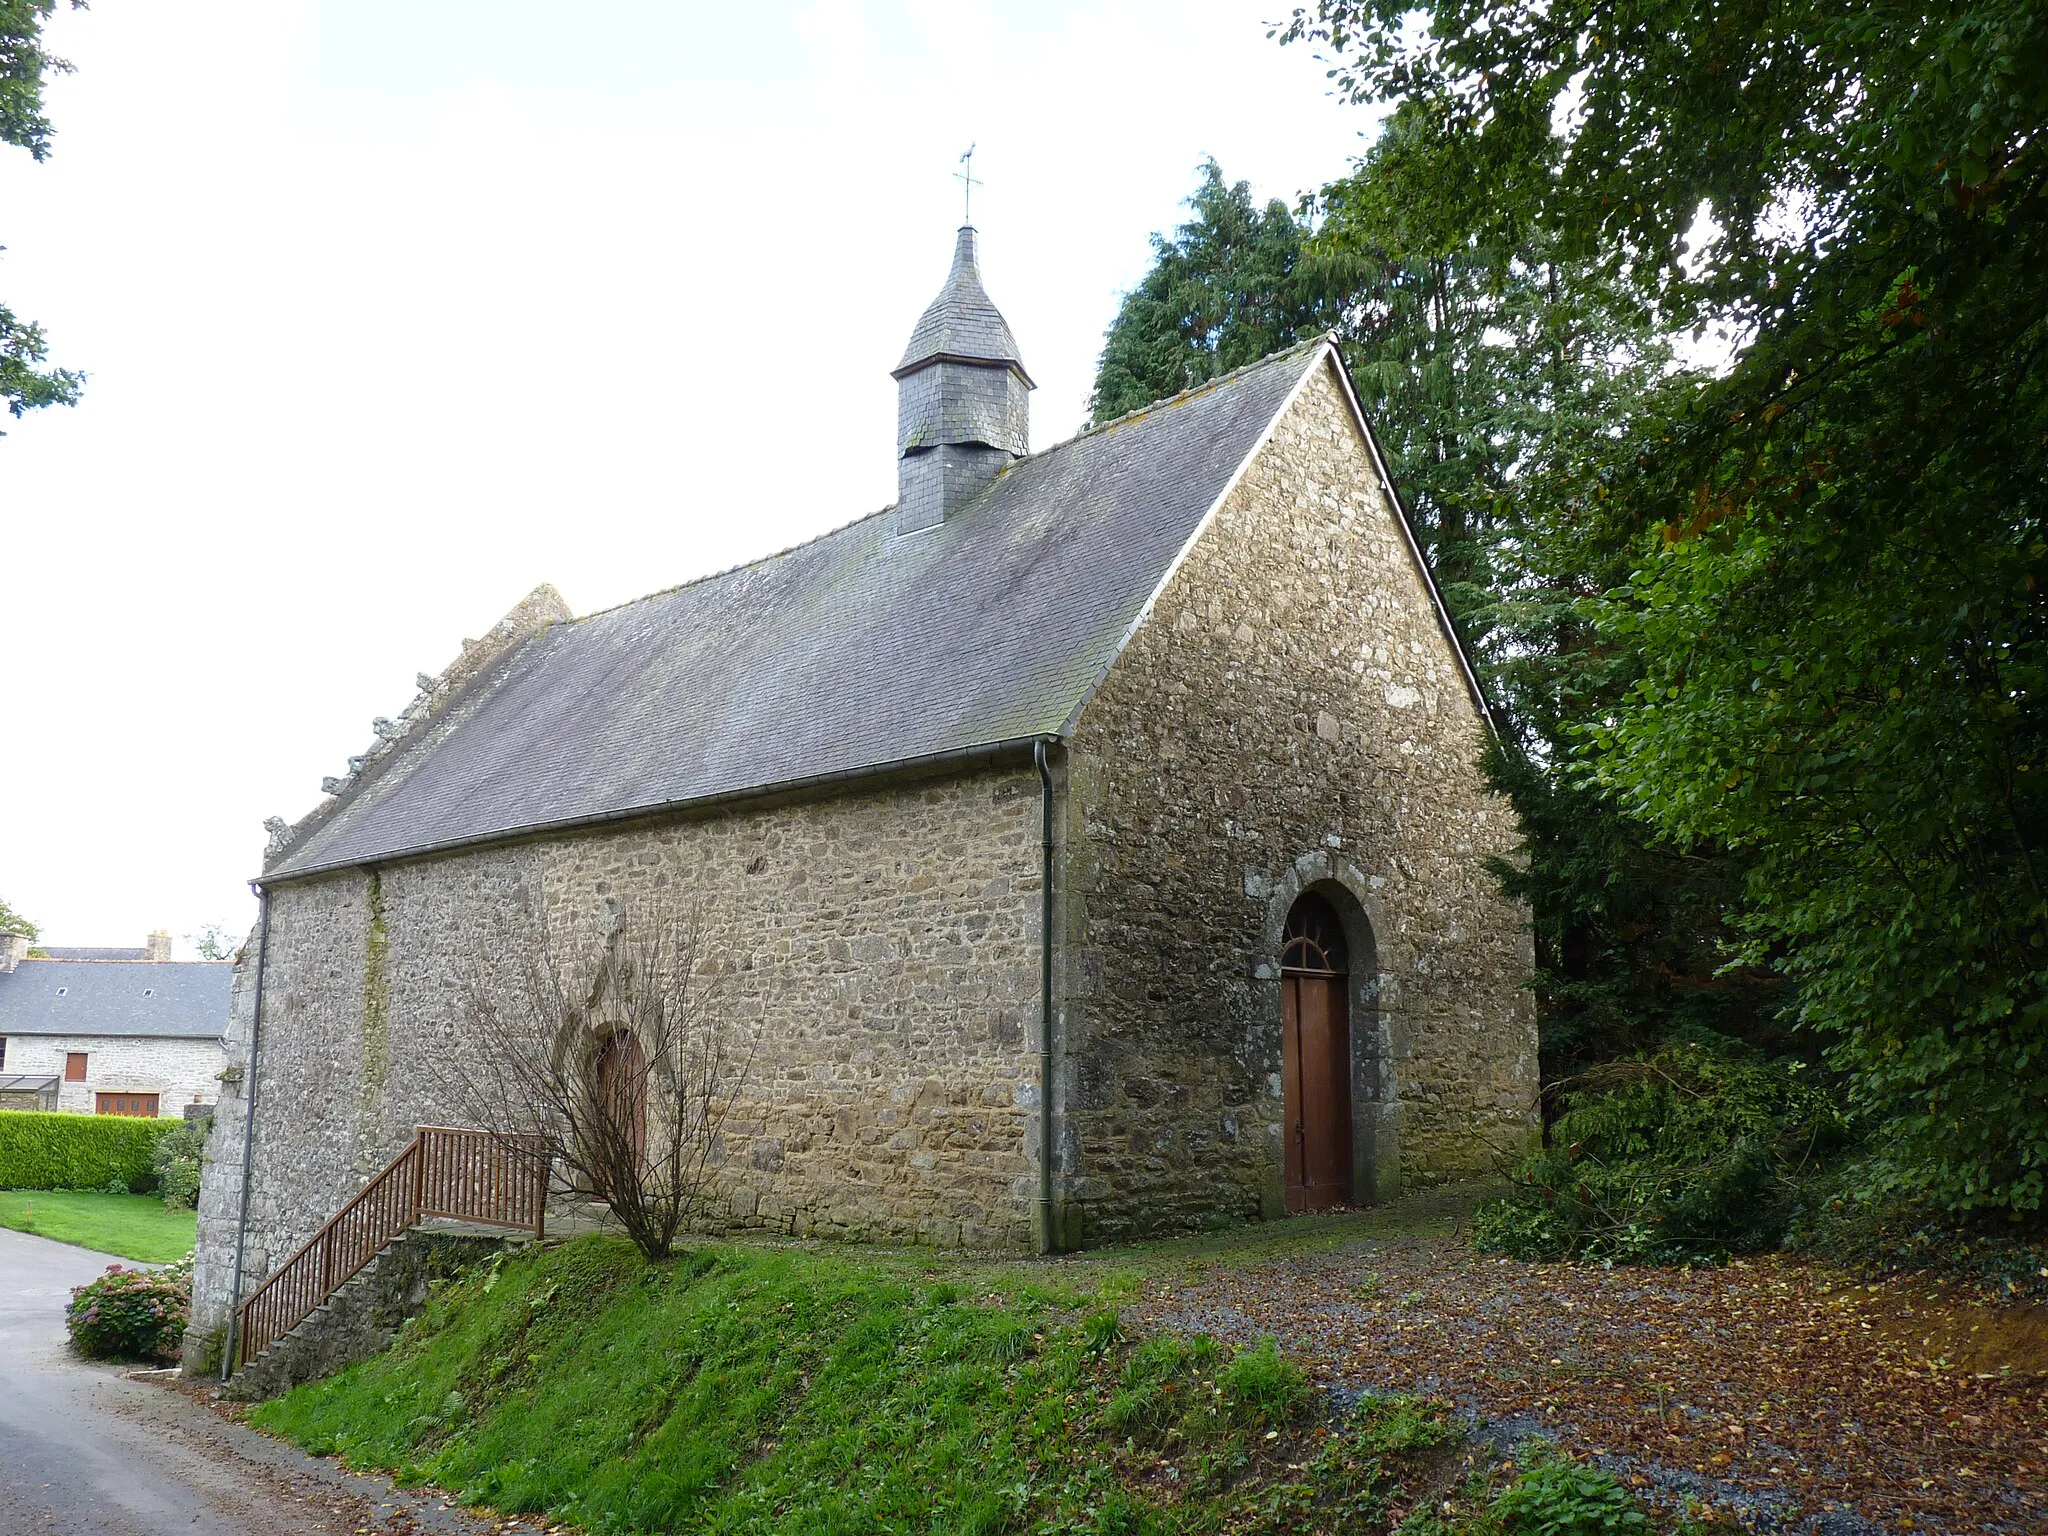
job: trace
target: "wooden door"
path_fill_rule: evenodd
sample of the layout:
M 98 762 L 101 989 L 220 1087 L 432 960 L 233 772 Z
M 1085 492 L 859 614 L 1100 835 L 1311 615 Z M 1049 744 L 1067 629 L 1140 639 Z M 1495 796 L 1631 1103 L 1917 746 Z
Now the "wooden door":
M 155 1118 L 159 1116 L 159 1098 L 158 1094 L 112 1093 L 101 1092 L 96 1095 L 96 1110 L 97 1114 Z
M 606 1040 L 593 1064 L 597 1102 L 596 1108 L 601 1124 L 597 1127 L 604 1150 L 599 1153 L 600 1163 L 616 1157 L 629 1158 L 634 1169 L 644 1169 L 647 1128 L 647 1064 L 642 1048 L 631 1032 L 619 1031 Z M 615 1167 L 612 1171 L 622 1178 L 628 1176 L 626 1168 Z M 612 1191 L 598 1191 L 608 1199 Z
M 1349 1034 L 1346 980 L 1343 976 L 1285 973 L 1282 979 L 1283 1106 L 1285 1121 L 1285 1202 L 1290 1213 L 1312 1212 L 1350 1203 L 1353 1196 Z

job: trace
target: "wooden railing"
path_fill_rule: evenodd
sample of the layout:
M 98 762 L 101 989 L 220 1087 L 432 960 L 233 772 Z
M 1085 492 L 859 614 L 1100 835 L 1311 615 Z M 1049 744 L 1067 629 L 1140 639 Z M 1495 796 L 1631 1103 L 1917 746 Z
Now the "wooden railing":
M 422 1218 L 439 1217 L 527 1230 L 543 1237 L 550 1165 L 545 1146 L 539 1139 L 444 1127 L 419 1127 L 414 1140 L 239 1306 L 235 1364 L 246 1365 L 305 1318 L 397 1237 Z

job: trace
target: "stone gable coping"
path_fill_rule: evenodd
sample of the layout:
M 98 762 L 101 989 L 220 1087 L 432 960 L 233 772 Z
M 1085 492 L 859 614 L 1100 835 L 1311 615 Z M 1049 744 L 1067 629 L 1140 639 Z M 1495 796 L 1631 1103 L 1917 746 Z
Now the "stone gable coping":
M 419 726 L 439 716 L 492 666 L 526 640 L 554 624 L 573 621 L 573 615 L 555 587 L 543 582 L 511 609 L 481 638 L 463 640 L 457 657 L 438 676 L 422 672 L 416 676 L 417 693 L 395 721 L 380 716 L 371 723 L 376 738 L 366 752 L 350 758 L 344 775 L 322 778 L 322 791 L 328 798 L 294 824 L 273 816 L 262 823 L 269 835 L 263 861 L 268 869 L 305 835 L 324 823 L 364 784 L 366 771 L 383 760 Z

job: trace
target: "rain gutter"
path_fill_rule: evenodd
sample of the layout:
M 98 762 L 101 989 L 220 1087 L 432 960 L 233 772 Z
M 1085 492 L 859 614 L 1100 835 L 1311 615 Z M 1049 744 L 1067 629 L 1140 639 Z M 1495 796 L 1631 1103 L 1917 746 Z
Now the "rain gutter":
M 1058 738 L 1037 737 L 1033 742 L 1033 758 L 1042 786 L 1041 966 L 1041 1004 L 1037 1046 L 1038 1120 L 1037 1196 L 1034 1225 L 1041 1254 L 1059 1250 L 1053 1223 L 1053 1089 L 1052 1044 L 1054 1028 L 1054 884 L 1055 858 L 1054 785 L 1048 762 L 1047 743 Z

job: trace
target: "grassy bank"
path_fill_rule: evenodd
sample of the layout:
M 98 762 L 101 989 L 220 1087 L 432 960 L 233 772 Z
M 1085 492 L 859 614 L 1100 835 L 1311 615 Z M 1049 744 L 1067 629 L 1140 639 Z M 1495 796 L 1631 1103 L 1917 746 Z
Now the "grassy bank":
M 70 1190 L 0 1191 L 0 1225 L 139 1262 L 166 1263 L 183 1257 L 195 1246 L 196 1212 L 167 1210 L 159 1197 Z
M 1265 1346 L 1232 1354 L 1209 1339 L 1124 1339 L 1114 1309 L 1133 1281 L 1111 1269 L 1091 1271 L 1087 1290 L 1048 1287 L 1044 1271 L 928 1265 L 909 1258 L 728 1247 L 649 1267 L 624 1243 L 593 1237 L 496 1266 L 440 1292 L 390 1353 L 254 1411 L 254 1421 L 314 1451 L 446 1486 L 500 1510 L 541 1512 L 600 1531 L 959 1532 L 1384 1531 L 1422 1504 L 1435 1513 L 1410 1530 L 1503 1531 L 1491 1504 L 1512 1474 L 1471 1456 L 1441 1407 L 1393 1399 L 1338 1421 L 1295 1366 Z

